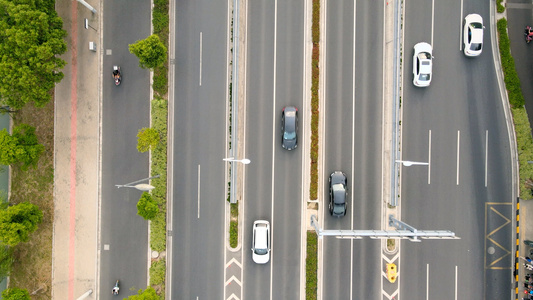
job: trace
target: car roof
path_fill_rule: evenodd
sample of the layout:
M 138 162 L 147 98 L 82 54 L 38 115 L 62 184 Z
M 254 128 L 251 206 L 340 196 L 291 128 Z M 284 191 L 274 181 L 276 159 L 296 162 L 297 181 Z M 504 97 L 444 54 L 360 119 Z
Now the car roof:
M 342 184 L 338 183 L 339 184 L 334 184 L 332 187 L 334 196 L 334 200 L 335 204 L 344 204 L 345 202 L 345 198 L 346 192 Z
M 255 232 L 256 236 L 255 240 L 255 244 L 254 246 L 255 248 L 264 249 L 268 248 L 268 236 L 267 238 L 268 232 L 268 227 L 267 227 L 263 224 L 258 224 L 261 226 L 255 227 Z

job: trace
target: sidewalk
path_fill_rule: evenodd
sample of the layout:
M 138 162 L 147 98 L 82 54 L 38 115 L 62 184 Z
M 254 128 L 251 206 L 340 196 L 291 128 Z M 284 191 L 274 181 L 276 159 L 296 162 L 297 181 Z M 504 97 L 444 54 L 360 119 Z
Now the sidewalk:
M 68 63 L 63 70 L 65 77 L 56 87 L 55 92 L 54 193 L 54 216 L 52 278 L 52 299 L 76 299 L 90 290 L 94 291 L 89 298 L 96 298 L 98 252 L 99 184 L 100 106 L 100 60 L 101 52 L 100 33 L 91 28 L 85 29 L 84 18 L 88 19 L 90 25 L 98 30 L 101 17 L 101 3 L 97 0 L 88 1 L 98 12 L 94 15 L 86 7 L 75 1 L 69 0 L 56 0 L 56 10 L 64 22 L 63 27 L 68 33 L 67 42 L 68 51 L 61 57 Z M 97 52 L 89 51 L 89 41 L 96 42 Z

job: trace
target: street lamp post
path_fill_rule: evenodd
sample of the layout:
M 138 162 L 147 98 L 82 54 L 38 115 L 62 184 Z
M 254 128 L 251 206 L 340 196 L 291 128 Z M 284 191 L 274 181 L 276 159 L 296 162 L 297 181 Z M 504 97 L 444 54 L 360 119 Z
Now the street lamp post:
M 89 4 L 86 1 L 82 0 L 76 0 L 90 10 L 93 13 L 97 13 L 97 10 L 94 8 Z
M 159 178 L 160 176 L 161 175 L 157 175 L 155 176 L 154 176 L 136 181 L 122 185 L 116 185 L 117 188 L 125 187 L 129 187 L 134 188 L 141 191 L 150 191 L 155 188 L 155 187 L 149 184 L 144 184 L 146 183 L 140 184 L 135 184 L 137 183 L 155 178 Z
M 243 159 L 237 160 L 232 157 L 228 158 L 224 158 L 223 160 L 225 161 L 232 162 L 240 162 L 246 165 L 247 163 L 248 165 L 251 161 L 250 160 L 245 158 L 246 159 Z
M 414 165 L 429 165 L 429 163 L 425 162 L 406 161 L 402 160 L 396 160 L 396 163 L 401 163 L 405 166 L 408 167 Z

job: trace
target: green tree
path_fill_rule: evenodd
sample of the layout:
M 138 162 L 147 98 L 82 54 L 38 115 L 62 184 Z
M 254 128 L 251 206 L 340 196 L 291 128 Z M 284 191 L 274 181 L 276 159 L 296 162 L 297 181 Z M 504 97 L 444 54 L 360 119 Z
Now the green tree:
M 26 289 L 22 289 L 14 287 L 15 288 L 9 288 L 3 291 L 2 294 L 2 299 L 5 300 L 29 300 L 31 299 L 29 293 Z
M 129 45 L 129 50 L 132 54 L 136 55 L 139 59 L 139 66 L 142 68 L 146 68 L 153 69 L 157 67 L 162 66 L 165 62 L 167 58 L 167 48 L 161 41 L 157 35 L 154 34 L 143 40 L 139 40 L 135 43 Z
M 153 219 L 157 214 L 159 212 L 159 208 L 157 203 L 148 192 L 143 192 L 143 193 L 140 199 L 137 204 L 138 214 L 139 215 L 143 217 L 144 219 L 149 220 Z
M 155 290 L 151 287 L 147 287 L 144 291 L 141 289 L 139 290 L 137 295 L 133 295 L 128 297 L 127 299 L 130 300 L 160 300 L 160 298 L 157 294 Z
M 10 165 L 18 163 L 22 163 L 22 169 L 27 170 L 29 166 L 36 166 L 40 156 L 44 150 L 44 146 L 38 143 L 37 137 L 35 133 L 35 128 L 26 124 L 21 124 L 13 128 L 13 133 L 11 136 L 5 128 L 0 133 L 0 163 L 6 165 Z
M 65 40 L 66 31 L 62 29 L 62 21 L 54 9 L 54 1 L 44 0 L 0 0 L 0 59 L 0 97 L 2 105 L 7 105 L 14 109 L 22 108 L 26 103 L 33 101 L 38 107 L 46 104 L 51 98 L 51 92 L 56 83 L 60 82 L 64 75 L 60 70 L 67 63 L 58 56 L 65 53 L 67 49 Z
M 37 229 L 37 225 L 42 222 L 43 214 L 41 210 L 35 205 L 28 202 L 24 202 L 9 207 L 5 210 L 0 211 L 0 238 L 5 245 L 14 246 L 21 242 L 27 242 L 29 239 L 29 235 Z
M 151 149 L 153 150 L 156 147 L 160 140 L 159 132 L 155 129 L 151 128 L 144 128 L 140 130 L 139 131 L 137 135 L 138 139 L 138 141 L 137 148 L 139 152 L 145 152 Z

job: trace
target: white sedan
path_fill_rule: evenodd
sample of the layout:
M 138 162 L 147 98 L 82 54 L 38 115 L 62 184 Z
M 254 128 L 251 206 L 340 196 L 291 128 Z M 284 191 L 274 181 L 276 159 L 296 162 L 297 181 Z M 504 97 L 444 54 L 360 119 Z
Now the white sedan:
M 258 220 L 253 223 L 252 249 L 252 258 L 255 263 L 260 264 L 264 264 L 268 263 L 270 256 L 270 225 L 268 221 L 262 220 Z
M 413 68 L 413 85 L 420 87 L 425 87 L 429 86 L 432 78 L 432 58 L 433 60 L 432 51 L 432 47 L 429 43 L 421 42 L 414 45 Z
M 482 53 L 483 37 L 483 31 L 484 27 L 483 24 L 483 20 L 481 16 L 477 14 L 470 14 L 465 17 L 464 34 L 463 38 L 464 52 L 465 56 L 478 56 Z

